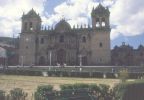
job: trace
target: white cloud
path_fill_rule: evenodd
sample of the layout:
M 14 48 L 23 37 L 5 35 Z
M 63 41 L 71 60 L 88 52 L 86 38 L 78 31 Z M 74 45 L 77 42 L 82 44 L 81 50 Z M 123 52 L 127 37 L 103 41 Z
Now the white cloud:
M 51 27 L 54 27 L 55 23 L 56 23 L 63 17 L 59 14 L 51 14 L 53 15 L 49 15 L 48 17 L 45 16 L 41 17 L 43 22 L 41 23 L 45 26 L 47 26 L 47 25 Z
M 117 37 L 121 34 L 125 36 L 133 36 L 138 35 L 144 33 L 144 8 L 143 4 L 144 6 L 144 1 L 142 0 L 136 0 L 138 1 L 132 0 L 117 0 L 115 4 L 112 6 L 111 11 L 111 24 L 116 25 L 118 26 L 114 29 L 112 29 L 111 35 L 111 39 L 115 39 Z
M 92 8 L 97 6 L 98 4 L 99 3 L 92 1 L 94 0 L 68 0 L 59 5 L 54 8 L 54 13 L 56 14 L 51 15 L 48 20 L 50 20 L 46 22 L 48 23 L 46 23 L 43 21 L 43 25 L 44 24 L 52 25 L 53 21 L 55 23 L 59 21 L 59 20 L 63 18 L 62 17 L 63 15 L 65 19 L 69 22 L 72 27 L 74 26 L 72 25 L 77 25 L 78 23 L 79 27 L 81 25 L 87 24 L 89 23 L 89 19 L 91 16 L 90 17 L 92 9 Z M 44 20 L 46 20 L 44 17 L 43 20 Z
M 54 8 L 54 13 L 51 15 L 48 14 L 48 12 L 44 12 L 44 4 L 46 0 L 6 0 L 4 1 L 0 1 L 0 30 L 1 36 L 12 36 L 12 33 L 16 32 L 18 33 L 20 32 L 21 24 L 20 18 L 24 10 L 25 14 L 26 13 L 32 8 L 33 8 L 38 12 L 39 12 L 42 18 L 43 24 L 46 25 L 53 26 L 64 16 L 71 26 L 76 25 L 86 24 L 90 24 L 91 14 L 92 8 L 97 6 L 98 4 L 97 0 L 67 0 L 64 2 L 58 5 Z M 111 39 L 115 39 L 120 35 L 129 36 L 133 36 L 144 33 L 144 9 L 143 4 L 144 6 L 144 1 L 142 0 L 136 0 L 138 1 L 132 0 L 104 0 L 103 5 L 108 6 L 110 7 L 111 15 L 110 19 L 111 23 L 111 26 L 115 26 L 117 27 L 112 28 L 111 35 Z M 48 15 L 46 16 L 43 15 Z
M 112 27 L 112 28 L 111 35 L 111 39 L 115 39 L 121 34 L 125 36 L 133 36 L 141 34 L 144 32 L 144 24 L 143 26 L 144 20 L 144 9 L 143 4 L 144 6 L 144 1 L 142 0 L 134 1 L 136 0 L 104 0 L 102 4 L 106 7 L 107 6 L 109 6 L 110 7 L 111 15 L 110 19 L 111 23 L 112 26 L 114 25 L 118 27 L 114 28 Z M 79 25 L 83 24 L 87 24 L 90 23 L 89 21 L 91 13 L 93 6 L 95 7 L 99 4 L 94 0 L 69 0 L 69 2 L 65 2 L 61 4 L 56 7 L 55 8 L 54 12 L 61 16 L 64 15 L 68 21 L 71 25 L 71 26 L 79 24 Z M 58 20 L 56 21 L 59 21 L 59 18 L 57 18 Z M 55 16 L 54 14 L 53 16 Z
M 22 15 L 23 12 L 27 12 L 26 13 L 31 9 L 34 8 L 35 10 L 41 14 L 42 14 L 43 10 L 44 10 L 43 3 L 46 0 L 2 0 L 4 1 L 0 1 L 0 27 L 1 25 L 0 30 L 0 36 L 12 36 L 13 33 L 16 34 L 19 32 L 20 32 L 21 25 L 21 21 L 20 19 Z
M 0 33 L 4 33 L 0 35 L 4 36 L 13 36 L 14 32 L 18 32 L 20 29 L 19 25 L 20 26 L 21 25 L 20 21 L 8 19 L 4 19 L 6 20 L 1 20 L 0 25 L 1 26 L 0 29 Z

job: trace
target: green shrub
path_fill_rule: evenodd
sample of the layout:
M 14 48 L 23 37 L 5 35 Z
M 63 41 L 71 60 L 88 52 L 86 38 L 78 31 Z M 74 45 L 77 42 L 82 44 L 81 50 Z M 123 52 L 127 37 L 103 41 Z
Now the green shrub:
M 120 78 L 122 82 L 126 82 L 127 78 L 129 77 L 128 70 L 127 69 L 123 69 L 121 70 L 120 70 L 119 74 L 119 78 Z
M 64 77 L 69 77 L 70 76 L 69 73 L 71 72 L 66 71 L 62 71 L 63 78 Z
M 98 78 L 103 78 L 103 72 L 93 72 L 93 77 Z
M 116 78 L 115 75 L 115 73 L 106 73 L 107 78 Z
M 129 78 L 132 79 L 139 79 L 143 77 L 143 73 L 129 73 Z
M 52 86 L 40 86 L 38 87 L 36 92 L 35 93 L 35 100 L 76 100 L 74 99 L 79 100 L 90 100 L 90 98 L 94 100 L 103 100 L 101 99 L 108 100 L 113 100 L 111 99 L 107 99 L 109 95 L 109 87 L 108 85 L 100 84 L 101 85 L 91 84 L 91 85 L 80 83 L 82 84 L 78 83 L 80 84 L 60 85 L 61 90 L 59 91 L 53 91 L 53 90 Z M 98 98 L 100 99 L 97 99 Z
M 87 78 L 90 77 L 89 74 L 89 72 L 79 72 L 79 76 L 83 78 Z
M 102 97 L 103 96 L 107 95 L 109 92 L 110 85 L 109 87 L 109 85 L 101 84 L 99 86 Z
M 5 100 L 6 99 L 5 92 L 2 90 L 0 90 L 0 100 Z
M 99 86 L 95 84 L 91 84 L 90 86 L 89 84 L 89 89 L 92 91 L 100 92 L 100 87 Z
M 78 83 L 80 84 L 75 84 L 73 85 L 73 89 L 88 89 L 89 87 L 89 85 L 87 84 L 80 83 L 82 84 Z
M 25 93 L 22 89 L 18 88 L 16 88 L 10 91 L 10 95 L 9 96 L 10 100 L 26 100 L 27 94 L 28 93 Z
M 108 97 L 110 93 L 109 94 L 110 90 L 109 91 L 110 87 L 110 86 L 102 84 L 99 85 L 99 86 L 95 84 L 87 85 L 89 84 L 74 84 L 72 85 L 61 85 L 61 96 L 65 97 L 72 96 L 73 93 L 75 97 L 76 96 L 84 96 L 85 94 L 85 96 L 89 94 L 89 96 L 93 97 L 93 96 L 97 97 L 101 99 L 106 99 L 107 100 L 107 96 Z
M 65 84 L 64 85 L 60 85 L 61 91 L 68 90 L 69 89 L 73 90 L 73 85 Z
M 57 100 L 75 100 L 73 99 L 80 100 L 90 100 L 86 98 L 89 98 L 89 85 L 87 84 L 73 84 L 71 85 L 61 85 L 60 88 L 61 86 L 60 96 L 58 97 L 59 99 Z
M 42 72 L 41 71 L 27 70 L 13 69 L 8 69 L 4 71 L 4 74 L 11 75 L 23 75 L 36 76 L 42 76 Z
M 95 84 L 91 84 L 93 85 L 89 85 L 89 88 L 92 95 L 98 98 L 100 96 L 101 92 L 100 87 L 97 85 Z M 97 100 L 97 99 L 96 98 L 96 100 Z
M 50 85 L 46 85 L 42 86 L 38 86 L 37 91 L 35 93 L 35 100 L 46 100 L 47 98 L 51 98 L 52 93 L 53 91 L 53 87 Z
M 80 77 L 79 74 L 81 72 L 70 72 L 70 77 Z
M 82 89 L 88 89 L 89 87 L 89 85 L 87 84 L 82 84 L 78 83 L 80 84 L 76 84 L 70 85 L 71 84 L 67 85 L 69 84 L 61 85 L 60 84 L 61 91 L 67 90 L 71 90 Z

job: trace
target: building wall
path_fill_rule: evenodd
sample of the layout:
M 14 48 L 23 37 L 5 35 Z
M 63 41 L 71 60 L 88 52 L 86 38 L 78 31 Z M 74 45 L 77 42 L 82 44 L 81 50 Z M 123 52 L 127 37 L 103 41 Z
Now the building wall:
M 92 64 L 97 65 L 97 64 L 102 65 L 109 64 L 109 63 L 111 60 L 110 54 L 111 56 L 110 51 L 110 41 L 109 37 L 110 37 L 108 32 L 104 31 L 98 31 L 97 33 L 97 31 L 93 33 L 91 41 L 92 56 L 91 61 L 92 59 Z
M 144 46 L 140 45 L 137 49 L 135 49 L 131 46 L 127 45 L 124 43 L 120 46 L 115 46 L 115 48 L 111 51 L 112 55 L 111 54 L 112 58 L 112 65 L 129 66 L 138 65 L 144 65 Z
M 22 65 L 30 65 L 35 64 L 35 49 L 36 51 L 35 46 L 36 46 L 35 43 L 35 35 L 32 33 L 24 33 L 26 34 L 21 34 L 20 38 L 20 42 L 19 57 L 19 63 Z

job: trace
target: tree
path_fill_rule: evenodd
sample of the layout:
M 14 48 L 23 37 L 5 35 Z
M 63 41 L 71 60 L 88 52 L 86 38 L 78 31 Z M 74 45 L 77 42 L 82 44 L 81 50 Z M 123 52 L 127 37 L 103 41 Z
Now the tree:
M 16 88 L 10 91 L 10 95 L 9 96 L 10 100 L 26 100 L 26 98 L 28 94 L 23 91 L 23 90 L 19 88 Z

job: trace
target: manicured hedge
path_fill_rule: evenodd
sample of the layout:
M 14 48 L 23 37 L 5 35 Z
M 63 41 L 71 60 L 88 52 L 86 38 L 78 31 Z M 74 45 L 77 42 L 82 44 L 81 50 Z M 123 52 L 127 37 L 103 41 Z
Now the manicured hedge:
M 89 78 L 113 78 L 111 79 L 118 78 L 115 74 L 119 75 L 119 73 L 103 72 L 95 72 L 81 71 L 82 72 L 78 71 L 63 71 L 54 70 L 50 71 L 44 71 L 48 73 L 46 74 L 51 77 L 74 77 Z M 2 74 L 11 75 L 21 75 L 36 76 L 41 76 L 43 75 L 43 71 L 42 70 L 26 69 L 7 69 L 3 70 L 0 70 L 1 75 Z M 128 78 L 131 79 L 139 79 L 144 77 L 144 72 L 142 73 L 128 73 Z
M 93 72 L 92 75 L 92 77 L 101 78 L 103 78 L 103 74 L 105 73 L 101 72 Z
M 116 78 L 115 73 L 106 73 L 106 77 L 109 78 L 114 78 L 112 79 Z
M 51 100 L 112 100 L 112 99 L 111 95 L 110 97 L 109 86 L 102 84 L 98 86 L 99 85 L 92 84 L 94 85 L 82 84 L 70 84 L 72 85 L 68 84 L 70 85 L 62 85 L 60 86 L 61 90 L 59 91 L 52 91 L 52 89 L 48 90 L 47 91 L 47 87 L 50 87 L 48 86 L 44 88 L 46 89 L 42 88 L 43 89 L 39 88 L 38 88 L 36 92 L 35 93 L 35 100 L 48 100 L 46 99 Z M 109 98 L 111 99 L 108 99 Z
M 27 70 L 18 70 L 6 69 L 8 70 L 3 70 L 3 72 L 1 73 L 8 75 L 22 75 L 35 76 L 41 76 L 42 75 L 41 71 L 37 71 Z
M 48 72 L 48 76 L 52 76 L 61 77 L 80 77 L 85 78 L 92 77 L 103 78 L 103 73 L 101 72 L 73 72 L 59 71 L 48 71 L 47 74 Z
M 132 79 L 139 79 L 143 77 L 144 75 L 144 73 L 129 73 L 129 78 Z

